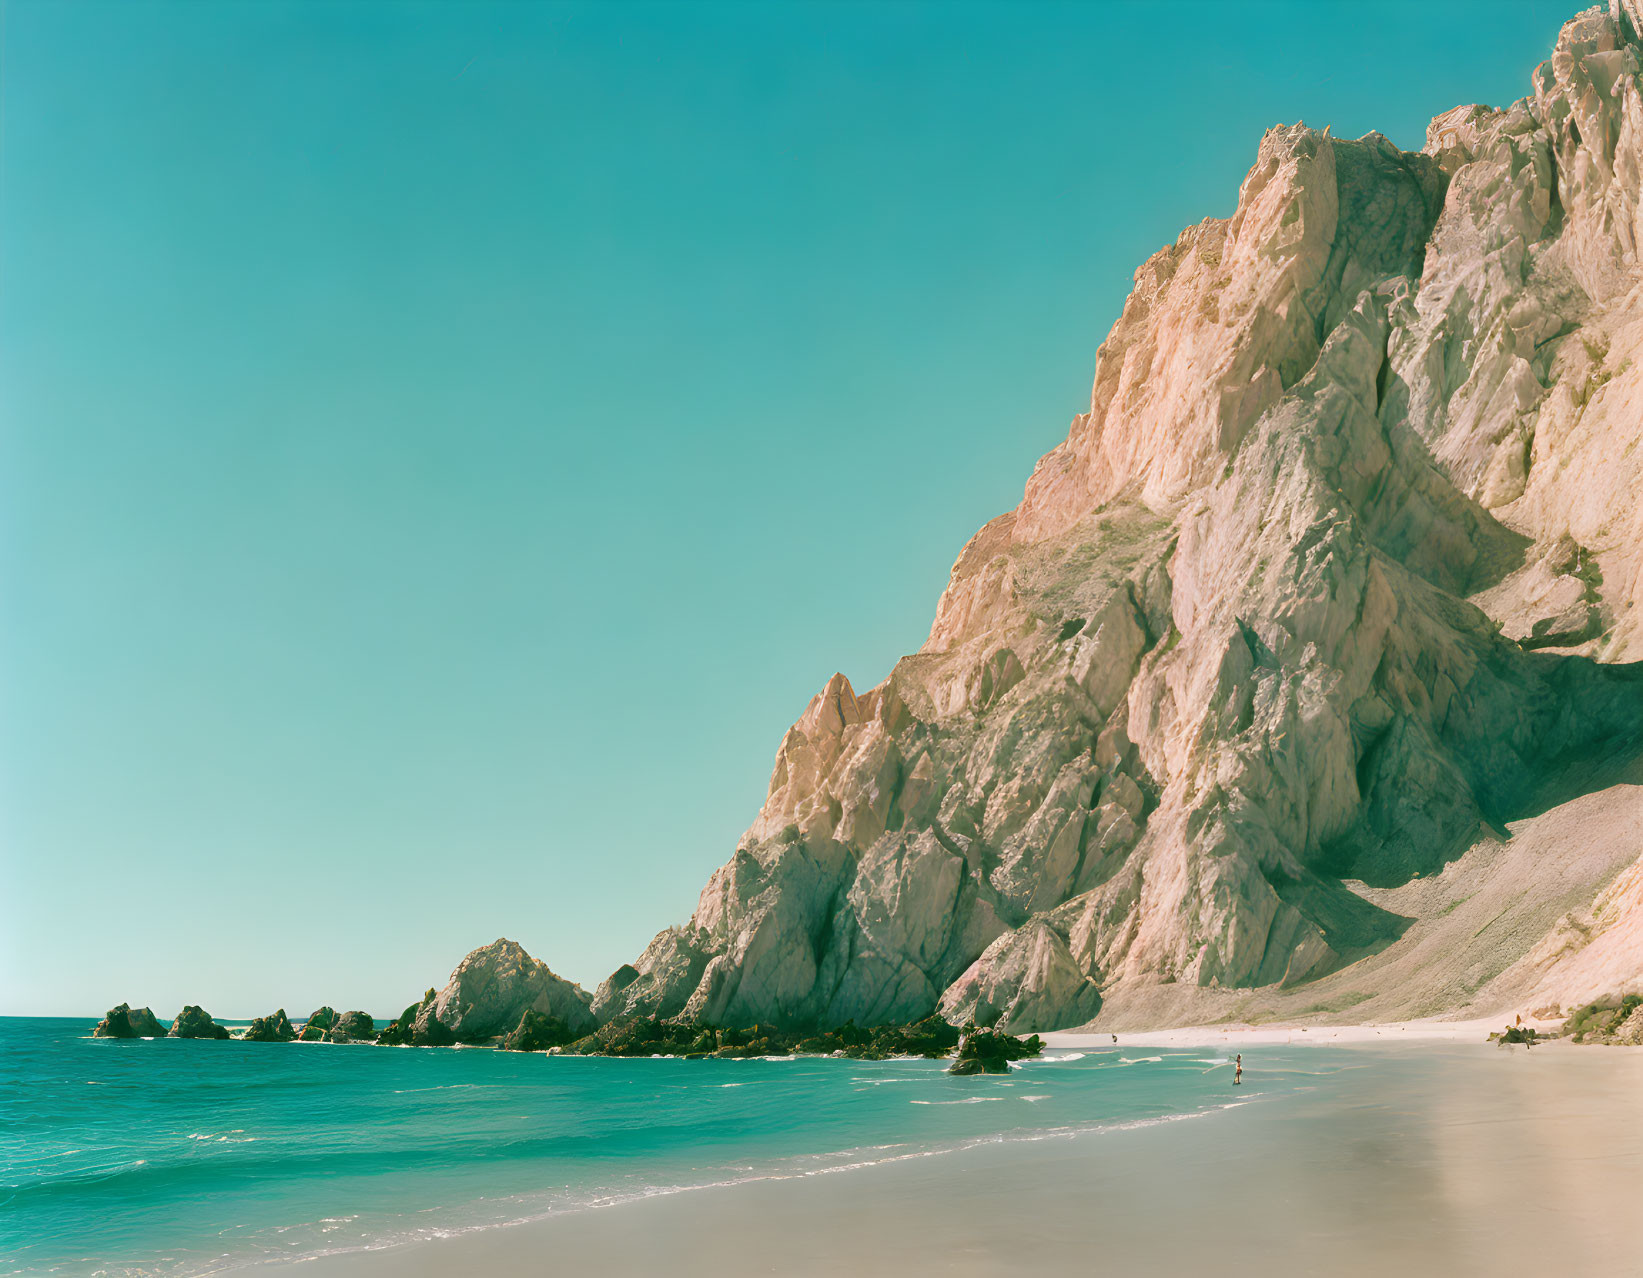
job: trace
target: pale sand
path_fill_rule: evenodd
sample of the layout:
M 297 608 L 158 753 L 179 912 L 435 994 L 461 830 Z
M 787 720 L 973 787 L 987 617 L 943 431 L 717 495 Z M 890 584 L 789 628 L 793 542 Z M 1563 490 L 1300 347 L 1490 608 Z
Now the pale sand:
M 1433 1042 L 1366 1045 L 1318 1054 L 1318 1073 L 1305 1090 L 1262 1097 L 1262 1047 L 1246 1037 L 1246 1086 L 1226 1094 L 1249 1103 L 1191 1120 L 1028 1142 L 1004 1143 L 831 1174 L 684 1192 L 431 1243 L 307 1262 L 298 1278 L 569 1274 L 648 1275 L 960 1275 L 1108 1273 L 1126 1275 L 1480 1275 L 1506 1272 L 1643 1275 L 1643 1247 L 1637 1235 L 1643 1198 L 1643 1052 L 1559 1045 L 1531 1051 Z
M 1292 1024 L 1268 1025 L 1221 1024 L 1139 1032 L 1110 1032 L 1056 1031 L 1041 1035 L 1045 1042 L 1056 1049 L 1111 1045 L 1115 1038 L 1122 1045 L 1166 1047 L 1228 1047 L 1236 1051 L 1250 1044 L 1342 1045 L 1408 1042 L 1486 1043 L 1490 1034 L 1498 1032 L 1515 1021 L 1514 1015 L 1463 1021 L 1430 1019 L 1377 1024 L 1346 1025 Z M 1555 1033 L 1564 1023 L 1560 1020 L 1542 1020 L 1524 1016 L 1520 1022 L 1542 1034 Z

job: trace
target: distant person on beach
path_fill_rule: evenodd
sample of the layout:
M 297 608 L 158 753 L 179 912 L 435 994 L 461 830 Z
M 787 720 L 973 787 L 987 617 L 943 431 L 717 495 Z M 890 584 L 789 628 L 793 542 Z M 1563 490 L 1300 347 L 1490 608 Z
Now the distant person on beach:
M 1241 1085 L 1242 1064 L 1241 1066 L 1241 1053 L 1235 1056 L 1235 1072 L 1234 1085 Z

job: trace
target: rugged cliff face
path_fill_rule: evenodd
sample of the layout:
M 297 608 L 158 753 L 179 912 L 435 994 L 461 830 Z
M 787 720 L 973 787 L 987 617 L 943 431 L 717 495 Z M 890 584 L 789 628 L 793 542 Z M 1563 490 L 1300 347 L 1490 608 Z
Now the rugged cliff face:
M 1643 145 L 1643 0 L 1618 0 L 1570 21 L 1527 98 L 1504 110 L 1463 106 L 1434 119 L 1423 152 L 1407 154 L 1376 133 L 1352 142 L 1296 124 L 1266 134 L 1230 220 L 1205 220 L 1149 259 L 1097 360 L 1090 409 L 1033 471 L 1020 506 L 984 527 L 959 555 L 925 646 L 865 694 L 836 674 L 782 741 L 764 808 L 685 926 L 665 931 L 593 1000 L 602 1020 L 629 1011 L 787 1025 L 910 1020 L 930 1012 L 1045 1030 L 1144 1009 L 1154 1021 L 1225 1009 L 1228 992 L 1339 987 L 1343 973 L 1369 974 L 1361 1003 L 1453 913 L 1419 887 L 1495 864 L 1520 820 L 1555 850 L 1558 811 L 1615 780 L 1643 742 L 1643 573 L 1643 298 L 1637 253 Z M 1455 985 L 1425 983 L 1430 1012 L 1463 1006 L 1520 959 L 1543 981 L 1556 913 L 1595 896 L 1643 847 L 1582 860 L 1512 857 L 1511 942 Z M 1551 897 L 1536 875 L 1561 865 Z

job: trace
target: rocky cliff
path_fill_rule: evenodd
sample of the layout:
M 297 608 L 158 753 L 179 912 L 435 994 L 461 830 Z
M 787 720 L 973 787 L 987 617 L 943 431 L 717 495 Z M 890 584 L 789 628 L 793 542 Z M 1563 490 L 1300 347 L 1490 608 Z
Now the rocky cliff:
M 1193 225 L 1142 265 L 1122 314 L 1098 351 L 1089 409 L 1032 472 L 1020 505 L 979 531 L 958 557 L 925 645 L 868 692 L 835 674 L 781 742 L 764 807 L 683 928 L 668 929 L 595 995 L 594 1011 L 794 1025 L 910 1021 L 932 1010 L 1023 1029 L 1216 1015 L 1321 989 L 1338 1002 L 1413 1013 L 1452 1010 L 1540 985 L 1585 908 L 1643 851 L 1636 840 L 1560 842 L 1560 822 L 1598 794 L 1636 828 L 1634 760 L 1643 744 L 1643 349 L 1639 199 L 1643 154 L 1643 0 L 1617 0 L 1571 20 L 1525 98 L 1504 109 L 1461 106 L 1434 119 L 1421 152 L 1404 152 L 1378 133 L 1350 141 L 1296 123 L 1265 135 L 1230 218 Z M 1474 937 L 1451 936 L 1445 885 L 1510 898 Z M 1634 881 L 1614 887 L 1637 934 Z M 1636 958 L 1638 947 L 1609 936 L 1602 952 Z

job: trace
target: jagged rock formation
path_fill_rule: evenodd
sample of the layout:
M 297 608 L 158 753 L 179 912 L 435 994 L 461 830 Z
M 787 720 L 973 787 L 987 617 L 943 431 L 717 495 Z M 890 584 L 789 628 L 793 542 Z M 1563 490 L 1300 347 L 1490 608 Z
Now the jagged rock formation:
M 247 1029 L 240 1037 L 245 1041 L 274 1042 L 288 1042 L 297 1039 L 297 1032 L 291 1024 L 283 1007 L 270 1016 L 254 1018 Z
M 212 1016 L 196 1005 L 186 1005 L 174 1020 L 168 1032 L 168 1037 L 186 1039 L 204 1039 L 223 1040 L 231 1037 L 230 1031 L 224 1026 L 215 1023 Z
M 517 1026 L 505 1036 L 499 1046 L 504 1050 L 529 1052 L 542 1051 L 572 1043 L 579 1036 L 558 1018 L 528 1009 L 522 1015 Z
M 307 1020 L 297 1036 L 302 1041 L 323 1041 L 336 1023 L 337 1014 L 332 1007 L 325 1005 L 314 1011 Z
M 109 1010 L 104 1019 L 93 1029 L 93 1037 L 130 1039 L 166 1037 L 166 1030 L 147 1007 L 133 1009 L 123 1003 Z
M 438 994 L 430 987 L 420 1002 L 411 1004 L 397 1017 L 386 1026 L 376 1040 L 379 1045 L 392 1046 L 445 1046 L 453 1044 L 456 1040 L 449 1027 L 435 1016 L 423 1016 L 424 1012 L 432 1007 Z
M 372 1041 L 376 1038 L 373 1018 L 367 1013 L 357 1010 L 351 1010 L 338 1015 L 325 1036 L 326 1041 L 337 1043 Z
M 457 1040 L 472 1042 L 508 1034 L 518 1028 L 525 1012 L 533 1011 L 559 1020 L 575 1035 L 587 1034 L 597 1023 L 590 1009 L 591 999 L 579 985 L 563 980 L 512 940 L 500 939 L 467 955 L 454 971 L 446 987 L 432 1000 L 426 1000 L 416 1014 L 412 1042 L 437 1036 L 431 1025 L 437 1021 Z
M 1035 1034 L 1024 1041 L 999 1032 L 970 1025 L 966 1028 L 948 1072 L 955 1075 L 970 1075 L 982 1073 L 1004 1074 L 1010 1072 L 1010 1062 L 1038 1054 L 1042 1049 L 1043 1043 Z
M 1423 152 L 1407 154 L 1376 133 L 1352 142 L 1294 124 L 1267 133 L 1230 219 L 1203 221 L 1148 260 L 1098 357 L 1089 410 L 1033 471 L 1020 506 L 983 527 L 957 559 L 926 644 L 865 694 L 836 674 L 781 743 L 764 808 L 685 926 L 668 930 L 596 993 L 595 1012 L 790 1026 L 911 1020 L 938 1006 L 949 1018 L 1047 1030 L 1145 1005 L 1160 1020 L 1205 992 L 1302 986 L 1400 946 L 1414 919 L 1378 904 L 1505 838 L 1509 823 L 1544 812 L 1547 778 L 1584 759 L 1625 760 L 1642 749 L 1643 551 L 1643 306 L 1638 248 L 1643 138 L 1643 0 L 1617 0 L 1570 21 L 1527 98 L 1503 110 L 1463 106 L 1434 119 Z M 1532 936 L 1463 984 L 1468 998 L 1535 942 Z

